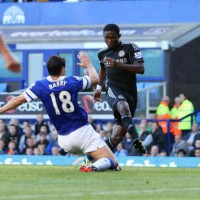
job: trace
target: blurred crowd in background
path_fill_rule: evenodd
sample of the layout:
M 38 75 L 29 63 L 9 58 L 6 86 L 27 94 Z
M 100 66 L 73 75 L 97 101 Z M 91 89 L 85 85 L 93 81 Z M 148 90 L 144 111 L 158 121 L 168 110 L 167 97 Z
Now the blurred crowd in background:
M 162 121 L 162 119 L 167 119 L 170 117 L 176 120 L 179 116 L 183 116 L 185 111 L 185 115 L 192 113 L 194 110 L 192 102 L 183 94 L 181 94 L 174 99 L 174 105 L 170 110 L 169 105 L 170 98 L 166 96 L 161 101 L 157 108 L 155 115 L 153 115 L 152 119 L 141 119 L 136 125 L 139 138 L 143 141 L 148 150 L 149 154 L 144 156 L 177 156 L 182 157 L 186 156 L 195 157 L 200 157 L 200 145 L 199 118 L 197 114 L 192 124 L 191 121 L 190 116 L 186 118 L 186 121 L 180 122 L 176 121 L 171 123 L 170 133 L 167 132 L 166 125 L 166 121 Z M 21 154 L 26 155 L 60 155 L 60 148 L 57 141 L 57 137 L 58 133 L 48 120 L 45 120 L 43 114 L 38 114 L 34 122 L 27 120 L 20 121 L 14 117 L 8 122 L 2 119 L 0 121 L 0 154 L 13 154 L 17 155 Z M 118 144 L 114 152 L 116 156 L 140 156 L 133 146 L 133 142 L 129 133 L 127 133 L 122 142 Z M 89 114 L 88 118 L 89 122 L 100 135 L 100 137 L 104 140 L 111 135 L 114 125 L 114 121 L 95 121 Z M 167 143 L 168 137 L 169 133 L 171 139 L 170 144 Z M 170 152 L 167 150 L 170 149 Z

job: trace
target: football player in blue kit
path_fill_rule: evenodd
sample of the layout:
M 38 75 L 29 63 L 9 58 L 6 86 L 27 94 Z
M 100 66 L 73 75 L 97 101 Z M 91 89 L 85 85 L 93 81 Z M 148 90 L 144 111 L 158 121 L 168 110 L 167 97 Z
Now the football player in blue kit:
M 100 62 L 99 83 L 94 94 L 94 101 L 100 101 L 101 95 L 101 90 L 105 80 L 107 101 L 112 109 L 116 124 L 114 128 L 111 136 L 106 142 L 110 149 L 114 150 L 118 143 L 120 142 L 127 132 L 132 136 L 133 142 L 134 147 L 142 154 L 146 154 L 147 151 L 141 140 L 138 139 L 138 135 L 133 120 L 135 109 L 136 111 L 137 98 L 136 74 L 144 74 L 144 61 L 141 52 L 139 48 L 136 44 L 127 42 L 128 43 L 121 42 L 120 39 L 121 36 L 119 27 L 115 24 L 107 24 L 103 30 L 104 39 L 106 44 L 107 44 L 107 48 L 101 50 L 98 54 L 98 58 Z
M 77 64 L 87 69 L 89 74 L 88 76 L 79 77 L 75 76 L 66 77 L 65 59 L 57 55 L 54 55 L 50 57 L 47 63 L 47 68 L 49 75 L 43 79 L 35 82 L 20 95 L 15 97 L 12 99 L 0 109 L 0 114 L 17 107 L 22 104 L 39 98 L 42 102 L 46 110 L 51 122 L 58 131 L 58 142 L 61 148 L 70 153 L 80 155 L 86 155 L 93 159 L 93 164 L 90 166 L 84 166 L 79 169 L 83 172 L 102 171 L 110 169 L 114 169 L 118 167 L 118 163 L 112 152 L 106 144 L 100 137 L 100 136 L 88 122 L 88 116 L 85 110 L 78 103 L 78 92 L 82 90 L 90 88 L 98 83 L 98 75 L 89 58 L 85 52 L 80 52 L 78 56 L 80 63 Z

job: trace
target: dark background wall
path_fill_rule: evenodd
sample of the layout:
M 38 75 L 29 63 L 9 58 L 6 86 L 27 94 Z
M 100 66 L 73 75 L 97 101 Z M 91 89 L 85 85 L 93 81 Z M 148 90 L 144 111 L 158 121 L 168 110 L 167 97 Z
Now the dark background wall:
M 168 53 L 167 57 L 168 57 L 167 61 L 168 59 L 167 79 L 168 93 L 169 95 L 172 99 L 177 96 L 181 93 L 185 93 L 188 97 L 194 104 L 196 109 L 200 107 L 200 36 L 192 41 L 185 45 L 180 48 L 175 49 L 171 49 Z

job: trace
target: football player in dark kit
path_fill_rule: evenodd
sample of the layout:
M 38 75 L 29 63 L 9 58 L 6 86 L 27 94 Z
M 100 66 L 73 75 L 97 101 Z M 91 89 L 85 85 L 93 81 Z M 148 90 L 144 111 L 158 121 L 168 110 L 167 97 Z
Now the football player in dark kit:
M 119 27 L 115 24 L 107 24 L 103 30 L 104 40 L 108 47 L 106 49 L 102 49 L 98 54 L 98 56 L 100 63 L 99 79 L 99 83 L 94 94 L 94 101 L 100 101 L 102 87 L 105 79 L 106 92 L 107 100 L 111 108 L 112 108 L 116 123 L 111 136 L 106 142 L 113 151 L 117 145 L 123 138 L 128 131 L 131 136 L 133 141 L 133 144 L 137 151 L 142 154 L 146 154 L 147 151 L 141 140 L 138 139 L 138 135 L 136 131 L 135 125 L 132 119 L 136 110 L 137 100 L 136 74 L 144 74 L 144 61 L 141 53 L 139 48 L 136 44 L 132 43 L 124 43 L 120 41 L 120 36 L 121 36 Z

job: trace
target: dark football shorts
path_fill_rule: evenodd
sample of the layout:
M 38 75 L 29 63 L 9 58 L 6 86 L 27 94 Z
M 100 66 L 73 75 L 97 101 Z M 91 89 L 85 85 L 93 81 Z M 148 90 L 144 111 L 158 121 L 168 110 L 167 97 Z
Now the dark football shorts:
M 133 118 L 136 109 L 137 103 L 137 94 L 134 94 L 134 92 L 132 92 L 120 89 L 115 87 L 111 87 L 109 86 L 106 91 L 106 93 L 107 101 L 109 105 L 112 109 L 115 120 L 118 125 L 121 125 L 121 117 L 118 111 L 117 110 L 117 102 L 122 100 L 128 102 L 130 110 L 132 116 Z

